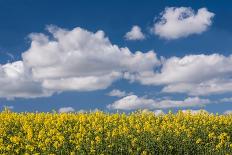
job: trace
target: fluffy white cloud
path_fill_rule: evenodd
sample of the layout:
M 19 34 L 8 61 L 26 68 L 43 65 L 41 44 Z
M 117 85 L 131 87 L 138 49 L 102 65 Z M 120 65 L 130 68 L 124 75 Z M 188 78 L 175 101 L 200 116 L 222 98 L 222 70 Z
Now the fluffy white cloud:
M 128 79 L 137 80 L 146 85 L 164 85 L 163 92 L 176 93 L 185 93 L 196 96 L 201 95 L 218 94 L 228 92 L 232 92 L 232 57 L 231 55 L 227 57 L 219 54 L 215 54 L 207 55 L 202 54 L 200 55 L 188 55 L 181 58 L 177 57 L 173 57 L 166 59 L 162 59 L 162 65 L 160 71 L 152 72 L 144 72 L 141 74 L 127 77 Z
M 179 107 L 189 107 L 202 106 L 211 102 L 207 99 L 202 99 L 198 97 L 189 97 L 182 101 L 178 100 L 160 100 L 148 99 L 144 97 L 139 97 L 135 95 L 129 95 L 131 96 L 127 96 L 119 100 L 118 100 L 111 104 L 107 106 L 110 109 L 132 110 L 139 109 L 161 109 Z
M 66 91 L 70 90 L 77 91 L 91 91 L 95 90 L 104 89 L 111 85 L 112 82 L 120 77 L 120 73 L 115 73 L 111 72 L 113 73 L 111 74 L 100 76 L 77 77 L 64 78 L 60 79 L 44 79 L 43 83 L 43 87 L 46 89 L 52 90 L 55 91 Z
M 111 91 L 106 95 L 110 96 L 119 97 L 123 97 L 127 95 L 128 94 L 124 91 L 118 90 L 119 89 L 115 89 Z
M 127 96 L 119 100 L 118 100 L 111 104 L 107 106 L 110 109 L 119 109 L 126 110 L 143 109 L 151 109 L 152 107 L 153 102 L 154 104 L 154 100 L 150 99 L 140 98 L 138 96 L 134 95 L 129 95 L 131 96 Z
M 146 52 L 148 53 L 137 52 L 133 54 L 128 48 L 120 48 L 116 45 L 112 45 L 108 38 L 106 38 L 103 31 L 98 31 L 94 33 L 88 31 L 78 27 L 72 30 L 67 30 L 52 26 L 47 28 L 52 35 L 53 39 L 49 39 L 49 36 L 42 34 L 32 34 L 31 37 L 32 41 L 31 46 L 27 51 L 23 53 L 23 60 L 26 66 L 31 69 L 32 73 L 34 79 L 41 80 L 44 88 L 49 90 L 58 91 L 65 91 L 69 90 L 86 91 L 104 89 L 110 85 L 114 81 L 122 77 L 123 72 L 141 72 L 152 69 L 154 65 L 160 63 L 153 51 Z
M 22 61 L 17 61 L 12 63 L 8 63 L 4 65 L 0 65 L 0 87 L 1 85 L 0 94 L 0 98 L 3 98 L 12 99 L 16 97 L 32 98 L 42 96 L 47 96 L 51 95 L 51 92 L 43 89 L 40 82 L 36 81 L 31 78 L 30 74 Z
M 56 92 L 69 91 L 90 91 L 104 89 L 111 85 L 115 81 L 123 77 L 123 73 L 137 73 L 152 70 L 154 66 L 159 65 L 159 61 L 153 51 L 145 53 L 138 51 L 133 53 L 127 48 L 121 48 L 116 45 L 113 45 L 101 30 L 93 33 L 79 27 L 69 30 L 64 29 L 53 26 L 48 26 L 49 36 L 41 33 L 34 33 L 30 35 L 31 45 L 28 50 L 22 53 L 22 61 L 15 62 L 3 65 L 0 65 L 0 82 L 1 88 L 0 93 L 0 97 L 10 98 L 19 97 L 32 97 L 49 96 Z
M 210 80 L 209 78 L 209 81 L 203 81 L 199 83 L 183 83 L 171 84 L 167 86 L 164 87 L 162 91 L 164 92 L 171 93 L 186 93 L 190 95 L 196 96 L 200 96 L 216 94 L 221 94 L 225 93 L 232 92 L 232 81 L 230 80 L 224 80 L 216 79 Z
M 204 55 L 189 55 L 182 57 L 174 57 L 158 59 L 156 55 L 152 50 L 145 53 L 138 51 L 133 53 L 127 48 L 121 48 L 116 45 L 113 45 L 105 35 L 103 31 L 98 31 L 94 33 L 78 27 L 72 30 L 68 30 L 52 26 L 48 27 L 50 35 L 40 34 L 35 33 L 30 35 L 31 41 L 31 46 L 22 55 L 22 61 L 18 61 L 11 63 L 0 65 L 0 98 L 13 98 L 17 97 L 32 98 L 36 97 L 49 96 L 57 92 L 70 91 L 90 91 L 108 88 L 114 81 L 124 78 L 133 81 L 138 81 L 144 85 L 159 85 L 163 86 L 162 92 L 169 93 L 183 93 L 194 96 L 225 93 L 232 92 L 232 55 L 226 56 L 218 54 Z
M 72 107 L 63 107 L 59 109 L 58 112 L 61 113 L 65 113 L 74 112 L 76 110 Z
M 158 35 L 163 38 L 168 39 L 175 39 L 188 36 L 192 34 L 199 34 L 207 30 L 207 29 L 212 23 L 212 18 L 214 17 L 214 13 L 210 12 L 205 8 L 201 8 L 195 13 L 191 8 L 187 7 L 178 7 L 180 8 L 174 7 L 168 7 L 161 13 L 161 17 L 154 25 L 154 26 L 153 30 L 156 35 Z
M 126 91 L 122 91 L 117 89 L 114 89 L 107 94 L 108 96 L 119 97 L 123 97 L 128 95 L 132 95 L 133 93 L 132 92 L 128 93 Z
M 136 25 L 132 27 L 131 31 L 127 32 L 124 37 L 125 37 L 126 40 L 141 40 L 145 39 L 145 36 L 142 32 L 140 27 Z

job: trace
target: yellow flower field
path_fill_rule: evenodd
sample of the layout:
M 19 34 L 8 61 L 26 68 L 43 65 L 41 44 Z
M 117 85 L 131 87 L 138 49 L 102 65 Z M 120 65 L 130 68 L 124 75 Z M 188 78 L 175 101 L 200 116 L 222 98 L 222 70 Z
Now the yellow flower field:
M 129 114 L 113 114 L 101 112 L 85 113 L 16 113 L 5 111 L 0 113 L 0 154 L 79 154 L 142 154 L 168 154 L 166 155 L 175 154 L 232 154 L 232 115 L 215 115 L 202 112 L 198 114 L 184 113 L 180 111 L 176 114 L 168 113 L 170 114 L 156 116 L 151 112 L 136 112 Z

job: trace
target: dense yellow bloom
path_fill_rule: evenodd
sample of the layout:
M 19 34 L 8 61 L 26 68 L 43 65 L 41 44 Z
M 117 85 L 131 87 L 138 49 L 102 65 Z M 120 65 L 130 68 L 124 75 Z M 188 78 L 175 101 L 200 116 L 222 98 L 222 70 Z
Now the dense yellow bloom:
M 165 115 L 156 116 L 151 112 L 140 111 L 129 114 L 121 113 L 111 114 L 98 111 L 93 113 L 64 113 L 60 114 L 56 113 L 13 113 L 7 111 L 0 113 L 0 154 L 70 154 L 74 155 L 79 154 L 154 154 L 232 154 L 232 115 L 215 115 L 202 112 L 198 114 L 185 113 L 181 112 L 174 114 L 170 112 Z

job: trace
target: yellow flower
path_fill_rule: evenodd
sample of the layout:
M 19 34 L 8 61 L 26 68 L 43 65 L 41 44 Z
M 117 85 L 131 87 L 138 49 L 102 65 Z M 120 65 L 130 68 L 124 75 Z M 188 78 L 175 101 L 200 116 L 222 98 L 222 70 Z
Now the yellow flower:
M 210 139 L 216 138 L 215 133 L 213 132 L 211 133 L 209 133 L 208 136 Z
M 147 151 L 144 151 L 140 154 L 143 155 L 147 155 Z
M 128 154 L 155 154 L 164 151 L 171 152 L 177 146 L 181 146 L 187 153 L 189 148 L 193 148 L 205 149 L 211 152 L 219 151 L 232 152 L 231 134 L 230 130 L 232 127 L 232 115 L 216 115 L 204 113 L 195 114 L 179 112 L 176 114 L 170 113 L 165 115 L 157 116 L 150 112 L 141 111 L 137 112 L 132 112 L 131 114 L 119 113 L 111 114 L 98 111 L 90 113 L 61 113 L 24 113 L 0 112 L 0 154 L 39 154 L 64 154 L 86 154 L 87 151 L 90 154 L 110 154 L 111 152 L 120 154 L 122 152 Z M 156 153 L 153 149 L 148 150 L 152 146 L 156 146 Z M 191 142 L 194 138 L 194 143 Z
M 96 143 L 99 143 L 101 140 L 102 139 L 98 136 L 95 137 Z
M 196 144 L 200 144 L 202 141 L 201 137 L 200 139 L 199 137 L 196 141 Z

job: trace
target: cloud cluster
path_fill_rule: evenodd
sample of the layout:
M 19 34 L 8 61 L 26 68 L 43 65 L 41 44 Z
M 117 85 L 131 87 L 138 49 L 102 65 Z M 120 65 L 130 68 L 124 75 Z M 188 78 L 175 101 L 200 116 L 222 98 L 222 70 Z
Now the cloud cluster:
M 47 28 L 48 33 L 32 33 L 29 37 L 31 41 L 30 47 L 22 53 L 22 60 L 0 65 L 0 98 L 5 98 L 9 99 L 18 98 L 31 98 L 51 96 L 55 93 L 67 91 L 93 91 L 108 88 L 114 81 L 122 79 L 126 79 L 132 82 L 138 82 L 143 85 L 162 86 L 162 93 L 183 93 L 191 96 L 182 101 L 178 100 L 164 99 L 160 100 L 156 99 L 149 99 L 145 97 L 139 97 L 130 93 L 116 89 L 113 90 L 106 95 L 122 98 L 107 106 L 110 109 L 118 109 L 127 110 L 142 109 L 161 109 L 177 107 L 187 107 L 202 106 L 211 102 L 209 99 L 203 99 L 199 97 L 214 94 L 220 94 L 232 92 L 232 55 L 226 56 L 218 54 L 213 54 L 207 55 L 203 54 L 195 55 L 188 55 L 181 57 L 174 56 L 167 58 L 162 57 L 159 59 L 153 50 L 147 52 L 137 51 L 133 52 L 126 47 L 120 47 L 112 43 L 102 30 L 95 32 L 91 32 L 79 27 L 69 30 L 50 25 Z M 154 25 L 153 32 L 162 38 L 170 40 L 188 36 L 194 34 L 199 34 L 207 30 L 211 26 L 214 13 L 210 12 L 205 8 L 201 8 L 196 12 L 190 8 L 182 7 L 167 7 L 161 14 L 161 16 Z M 139 26 L 135 25 L 124 36 L 126 40 L 142 40 L 146 38 Z M 64 107 L 59 109 L 59 112 L 70 112 L 75 110 L 71 107 Z M 219 102 L 231 102 L 232 98 L 224 98 Z M 13 61 L 14 57 L 9 54 Z M 162 113 L 162 111 L 158 110 L 157 113 Z
M 56 27 L 50 26 L 48 29 L 53 38 L 51 39 L 43 34 L 32 34 L 31 37 L 32 41 L 31 46 L 27 51 L 23 53 L 23 61 L 27 67 L 31 68 L 32 74 L 34 79 L 42 80 L 42 84 L 45 89 L 56 91 L 66 91 L 70 90 L 83 91 L 89 91 L 107 88 L 112 82 L 120 78 L 124 72 L 141 72 L 152 69 L 155 64 L 159 63 L 154 52 L 150 51 L 146 53 L 138 52 L 133 53 L 127 48 L 120 48 L 116 45 L 112 45 L 108 38 L 106 38 L 103 31 L 98 31 L 94 33 L 88 31 L 78 27 L 70 31 Z
M 107 106 L 110 109 L 128 110 L 145 109 L 161 109 L 177 107 L 188 107 L 203 106 L 206 104 L 210 103 L 210 100 L 206 99 L 202 99 L 198 97 L 189 97 L 182 101 L 180 100 L 171 100 L 167 99 L 163 100 L 158 100 L 150 99 L 143 97 L 139 97 L 135 95 L 130 95 L 118 100 L 111 104 Z
M 214 54 L 208 55 L 201 54 L 199 55 L 188 55 L 181 58 L 179 57 L 171 57 L 167 59 L 162 59 L 162 66 L 160 71 L 152 72 L 143 72 L 143 74 L 131 76 L 128 76 L 128 78 L 133 80 L 137 80 L 146 85 L 165 85 L 161 92 L 176 93 L 186 93 L 194 96 L 216 94 L 220 94 L 228 92 L 232 92 L 232 55 L 227 57 L 223 55 L 218 54 Z
M 145 36 L 142 32 L 140 27 L 136 25 L 134 25 L 130 31 L 126 33 L 124 37 L 125 37 L 126 40 L 141 40 L 145 39 Z
M 138 73 L 150 70 L 156 65 L 160 63 L 156 55 L 152 50 L 145 53 L 138 51 L 133 53 L 127 48 L 121 48 L 116 45 L 113 45 L 101 30 L 94 33 L 78 27 L 72 30 L 68 30 L 53 26 L 48 26 L 49 36 L 41 33 L 34 33 L 30 35 L 31 45 L 29 49 L 22 53 L 22 61 L 15 62 L 3 65 L 0 66 L 0 82 L 1 88 L 0 93 L 0 97 L 12 98 L 17 97 L 32 97 L 49 96 L 56 92 L 71 91 L 90 91 L 104 89 L 111 85 L 116 80 L 122 78 L 124 73 Z
M 188 36 L 192 34 L 199 34 L 207 30 L 207 29 L 212 23 L 212 18 L 214 17 L 214 13 L 210 12 L 205 8 L 201 8 L 195 13 L 191 8 L 187 7 L 167 7 L 161 14 L 161 15 L 160 19 L 154 24 L 153 32 L 162 38 L 169 39 L 175 39 Z
M 145 53 L 139 51 L 133 52 L 126 48 L 121 48 L 111 43 L 110 41 L 101 30 L 94 33 L 86 30 L 79 27 L 69 30 L 53 26 L 48 26 L 49 36 L 41 33 L 34 33 L 30 35 L 31 41 L 31 46 L 22 55 L 22 60 L 0 65 L 0 98 L 30 98 L 46 96 L 50 96 L 56 92 L 71 91 L 90 91 L 108 88 L 114 81 L 124 78 L 132 81 L 139 82 L 144 85 L 163 86 L 162 93 L 183 93 L 192 96 L 199 96 L 232 92 L 232 55 L 226 56 L 218 54 L 213 54 L 207 55 L 203 54 L 197 55 L 189 55 L 182 57 L 174 57 L 158 59 L 155 51 L 149 51 Z M 159 108 L 156 100 L 154 105 L 152 100 L 141 98 L 118 90 L 114 90 L 108 95 L 113 96 L 124 97 L 121 101 L 127 100 L 135 102 L 138 108 L 142 102 L 147 106 L 155 105 Z M 122 102 L 118 102 L 112 106 L 117 105 Z M 167 103 L 162 103 L 164 107 Z

